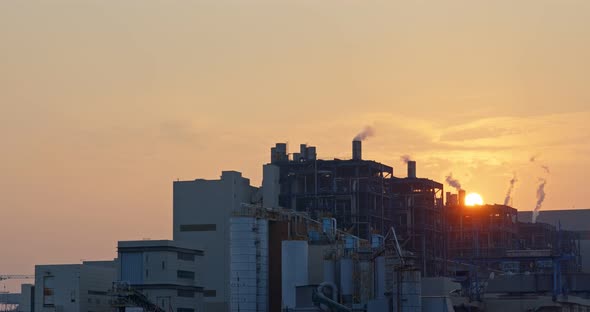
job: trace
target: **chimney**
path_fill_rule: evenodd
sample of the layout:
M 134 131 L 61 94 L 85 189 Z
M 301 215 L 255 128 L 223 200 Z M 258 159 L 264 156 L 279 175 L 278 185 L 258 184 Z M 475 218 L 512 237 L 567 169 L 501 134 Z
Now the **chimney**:
M 458 191 L 459 199 L 459 204 L 460 206 L 464 206 L 465 204 L 465 198 L 466 194 L 465 190 L 462 190 L 462 189 Z
M 416 161 L 411 161 L 411 160 L 407 162 L 407 168 L 408 172 L 407 174 L 408 178 L 416 178 Z
M 361 160 L 362 158 L 362 142 L 359 140 L 353 140 L 352 143 L 352 159 L 355 160 Z

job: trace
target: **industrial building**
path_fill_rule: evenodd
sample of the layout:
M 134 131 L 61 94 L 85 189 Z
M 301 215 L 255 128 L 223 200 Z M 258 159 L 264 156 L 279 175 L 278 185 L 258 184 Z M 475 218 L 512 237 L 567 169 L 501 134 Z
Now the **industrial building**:
M 118 253 L 117 282 L 112 291 L 113 300 L 112 306 L 120 309 L 131 308 L 142 308 L 146 310 L 185 312 L 203 312 L 203 288 L 200 283 L 201 265 L 202 251 L 190 248 L 186 243 L 177 242 L 166 240 L 144 240 L 142 241 L 119 241 L 118 246 Z
M 81 264 L 47 265 L 35 265 L 34 312 L 81 312 L 104 311 L 111 309 L 111 298 L 108 293 L 116 279 L 116 264 L 112 261 L 86 261 Z
M 255 187 L 238 171 L 223 171 L 219 179 L 179 181 L 173 182 L 173 240 L 118 241 L 118 258 L 113 262 L 85 262 L 79 265 L 37 266 L 35 285 L 23 286 L 20 307 L 24 311 L 229 312 L 315 311 L 319 312 L 476 311 L 590 311 L 590 271 L 587 267 L 589 237 L 586 224 L 578 220 L 590 220 L 590 210 L 570 212 L 542 212 L 537 223 L 529 223 L 530 217 L 509 206 L 493 204 L 465 206 L 465 190 L 445 193 L 443 183 L 417 176 L 417 162 L 407 159 L 406 177 L 395 177 L 393 167 L 362 157 L 362 142 L 354 139 L 351 159 L 318 159 L 316 147 L 302 144 L 295 153 L 289 153 L 287 143 L 278 143 L 271 149 L 270 162 L 262 166 L 263 176 L 262 187 Z

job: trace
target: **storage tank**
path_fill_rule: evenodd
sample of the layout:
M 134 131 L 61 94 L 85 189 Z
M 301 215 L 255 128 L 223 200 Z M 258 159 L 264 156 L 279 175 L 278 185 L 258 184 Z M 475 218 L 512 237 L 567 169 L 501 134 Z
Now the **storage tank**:
M 230 304 L 230 308 L 232 312 L 257 312 L 257 252 L 256 245 L 258 240 L 256 219 L 251 217 L 232 217 L 230 220 L 230 291 L 231 295 Z
M 281 263 L 282 267 L 282 296 L 283 308 L 288 308 L 293 309 L 296 305 L 296 287 L 308 285 L 308 245 L 307 241 L 282 241 L 282 259 Z
M 342 302 L 345 304 L 350 305 L 352 304 L 353 288 L 353 268 L 354 270 L 353 260 L 350 258 L 342 258 L 340 261 L 340 290 L 342 297 Z
M 328 282 L 336 284 L 335 283 L 335 278 L 336 274 L 335 269 L 335 261 L 330 259 L 325 259 L 323 263 L 324 270 L 324 282 Z
M 386 284 L 385 286 L 386 274 L 386 262 L 384 256 L 380 256 L 375 259 L 375 267 L 374 271 L 375 271 L 374 277 L 375 287 L 374 285 L 375 291 L 375 299 L 385 299 Z
M 268 263 L 269 253 L 268 220 L 264 219 L 256 219 L 258 239 L 257 250 L 257 311 L 266 312 L 268 311 L 268 278 L 269 280 Z
M 405 270 L 395 271 L 393 282 L 393 312 L 407 312 L 422 311 L 421 288 L 421 272 L 416 269 L 403 269 Z

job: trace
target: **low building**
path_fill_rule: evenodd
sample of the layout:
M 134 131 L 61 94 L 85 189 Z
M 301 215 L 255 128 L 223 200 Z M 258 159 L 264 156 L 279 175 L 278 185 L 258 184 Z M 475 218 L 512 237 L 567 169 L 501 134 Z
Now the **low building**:
M 21 284 L 21 292 L 20 296 L 19 305 L 17 311 L 22 312 L 33 312 L 34 310 L 34 289 L 34 285 L 30 284 Z
M 143 307 L 147 305 L 154 305 L 165 311 L 184 312 L 203 312 L 203 289 L 199 272 L 201 259 L 204 251 L 191 248 L 185 243 L 166 240 L 144 240 L 142 241 L 119 241 L 118 246 L 118 253 L 119 257 L 117 273 L 119 284 L 123 283 L 129 286 L 129 289 L 124 289 L 125 294 L 118 291 L 117 295 L 120 300 L 116 300 L 114 306 Z
M 48 265 L 39 265 L 35 266 L 34 309 L 37 312 L 91 312 L 106 311 L 110 310 L 110 299 L 109 292 L 116 277 L 116 269 L 113 261 L 101 261 L 97 262 L 84 262 L 80 264 Z

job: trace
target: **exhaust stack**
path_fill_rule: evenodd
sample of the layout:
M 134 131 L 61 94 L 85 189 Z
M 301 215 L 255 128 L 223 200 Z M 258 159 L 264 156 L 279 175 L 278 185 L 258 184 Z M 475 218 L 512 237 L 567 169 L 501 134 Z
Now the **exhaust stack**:
M 355 160 L 362 160 L 362 142 L 359 140 L 353 140 L 352 143 L 352 159 Z
M 408 178 L 416 178 L 416 161 L 411 161 L 411 160 L 407 162 L 407 169 L 408 173 L 407 174 Z

